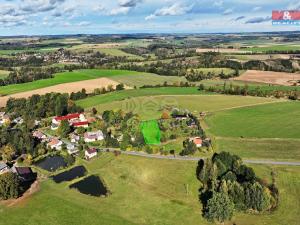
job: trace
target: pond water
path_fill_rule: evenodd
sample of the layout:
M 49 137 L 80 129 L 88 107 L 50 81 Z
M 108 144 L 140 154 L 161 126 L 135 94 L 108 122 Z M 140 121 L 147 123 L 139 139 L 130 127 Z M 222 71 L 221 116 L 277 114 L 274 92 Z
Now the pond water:
M 64 172 L 58 174 L 54 176 L 52 176 L 52 178 L 56 183 L 60 183 L 66 181 L 70 181 L 76 178 L 84 177 L 87 171 L 85 167 L 83 166 L 77 166 L 73 168 Z
M 43 169 L 51 172 L 55 171 L 60 168 L 68 166 L 67 165 L 67 164 L 62 156 L 57 156 L 57 155 L 55 156 L 49 156 L 41 160 L 36 163 L 37 166 L 42 168 Z
M 71 188 L 75 188 L 81 193 L 88 195 L 99 197 L 103 195 L 107 195 L 108 192 L 106 187 L 104 185 L 99 177 L 97 176 L 92 175 L 92 176 L 87 177 L 80 181 L 69 186 Z

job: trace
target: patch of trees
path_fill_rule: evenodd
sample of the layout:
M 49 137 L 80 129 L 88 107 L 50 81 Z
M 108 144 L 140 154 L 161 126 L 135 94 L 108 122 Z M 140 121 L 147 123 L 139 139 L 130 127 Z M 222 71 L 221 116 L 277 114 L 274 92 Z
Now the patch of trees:
M 195 84 L 192 84 L 188 82 L 182 82 L 184 81 L 179 82 L 175 82 L 171 84 L 166 81 L 162 84 L 152 85 L 144 85 L 139 88 L 152 88 L 167 87 L 195 87 Z
M 279 200 L 279 194 L 273 173 L 273 179 L 272 184 L 268 184 L 264 181 L 257 177 L 253 169 L 243 164 L 241 158 L 226 152 L 222 152 L 218 154 L 217 153 L 211 158 L 205 160 L 201 159 L 198 163 L 196 174 L 198 179 L 201 183 L 200 194 L 200 200 L 203 206 L 203 213 L 204 217 L 211 221 L 223 222 L 232 218 L 234 211 L 255 212 L 260 213 L 273 210 L 278 206 Z
M 214 72 L 210 72 L 204 73 L 204 72 L 200 70 L 200 71 L 192 69 L 191 69 L 185 76 L 188 81 L 192 82 L 196 82 L 198 81 L 211 79 L 216 77 L 220 77 L 222 79 L 226 79 L 239 76 L 239 70 L 237 69 L 233 72 L 225 74 L 223 70 L 218 74 Z
M 25 60 L 18 57 L 0 57 L 0 66 L 3 67 L 7 68 L 12 67 L 29 66 L 36 66 L 34 67 L 42 66 L 45 64 L 44 59 L 44 57 L 37 57 L 33 55 L 29 55 Z
M 15 117 L 19 116 L 23 116 L 29 118 L 44 118 L 54 116 L 62 116 L 68 114 L 68 113 L 83 112 L 83 109 L 75 104 L 72 100 L 70 100 L 68 94 L 52 93 L 48 93 L 44 95 L 33 95 L 27 99 L 23 98 L 18 99 L 10 98 L 7 102 L 6 108 L 6 112 L 15 116 Z
M 6 172 L 8 173 L 1 174 L 0 177 L 0 198 L 1 200 L 5 200 L 18 197 L 20 193 L 20 188 L 18 176 L 14 173 L 10 172 Z
M 6 85 L 24 83 L 31 82 L 37 80 L 52 78 L 54 77 L 53 74 L 61 71 L 62 70 L 56 67 L 43 68 L 25 67 L 20 67 L 22 68 L 11 71 L 7 77 L 3 79 L 0 79 L 0 86 L 4 86 Z
M 251 88 L 251 90 L 247 84 L 243 86 L 235 85 L 234 86 L 231 82 L 228 86 L 225 81 L 224 86 L 211 86 L 207 87 L 203 84 L 199 84 L 198 90 L 203 91 L 213 92 L 230 95 L 240 95 L 245 96 L 250 95 L 248 96 L 265 97 L 286 98 L 290 99 L 291 100 L 299 100 L 300 98 L 300 91 L 295 89 L 296 90 L 265 90 L 262 88 L 258 86 L 255 88 Z

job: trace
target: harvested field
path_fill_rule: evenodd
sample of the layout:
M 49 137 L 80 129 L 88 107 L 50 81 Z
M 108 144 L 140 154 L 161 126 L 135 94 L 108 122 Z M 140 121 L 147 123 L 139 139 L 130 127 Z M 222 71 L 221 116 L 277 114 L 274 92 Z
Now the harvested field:
M 69 83 L 56 85 L 54 86 L 43 88 L 25 92 L 10 95 L 2 97 L 0 97 L 0 107 L 4 107 L 5 106 L 7 101 L 10 97 L 15 98 L 26 98 L 31 96 L 35 94 L 39 94 L 42 95 L 48 93 L 54 92 L 63 93 L 68 93 L 81 91 L 84 87 L 88 93 L 95 91 L 93 90 L 97 88 L 108 87 L 106 86 L 111 85 L 115 88 L 117 84 L 120 84 L 118 82 L 111 80 L 107 78 L 98 78 L 100 79 L 95 79 Z
M 219 48 L 200 48 L 196 49 L 196 52 L 199 53 L 212 52 L 227 53 L 252 53 L 252 51 L 241 50 L 239 49 L 235 49 Z
M 279 85 L 291 86 L 295 83 L 298 83 L 300 80 L 300 74 L 298 73 L 292 73 L 278 72 L 266 71 L 248 70 L 240 76 L 232 79 L 235 80 L 253 82 L 265 83 Z

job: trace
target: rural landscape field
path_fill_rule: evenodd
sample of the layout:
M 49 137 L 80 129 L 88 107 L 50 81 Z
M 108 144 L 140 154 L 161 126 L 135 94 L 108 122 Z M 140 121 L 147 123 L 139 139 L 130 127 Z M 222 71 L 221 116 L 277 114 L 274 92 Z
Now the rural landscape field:
M 49 0 L 0 0 L 0 225 L 80 225 L 91 224 L 120 225 L 207 225 L 211 224 L 236 225 L 299 225 L 300 217 L 300 34 L 298 23 L 300 3 L 284 0 L 277 4 L 266 1 L 157 1 L 137 0 L 97 1 Z

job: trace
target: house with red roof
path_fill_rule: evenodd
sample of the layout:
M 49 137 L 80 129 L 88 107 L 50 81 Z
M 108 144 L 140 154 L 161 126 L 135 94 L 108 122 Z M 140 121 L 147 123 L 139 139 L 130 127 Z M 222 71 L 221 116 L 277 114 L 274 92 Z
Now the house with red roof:
M 93 148 L 89 149 L 85 151 L 85 157 L 88 161 L 89 160 L 92 158 L 97 156 L 97 149 L 96 148 Z
M 191 140 L 196 146 L 197 147 L 199 148 L 202 147 L 203 142 L 202 138 L 198 137 L 193 137 L 195 138 L 190 138 L 190 142 Z
M 46 145 L 52 149 L 61 150 L 62 148 L 62 146 L 63 142 L 56 138 L 54 138 Z
M 60 125 L 61 121 L 68 121 L 71 126 L 78 127 L 83 127 L 87 128 L 89 123 L 88 123 L 87 119 L 86 119 L 84 114 L 80 113 L 73 113 L 75 114 L 70 114 L 63 116 L 58 116 L 53 118 L 52 121 L 51 129 L 54 130 L 58 129 L 59 125 Z

